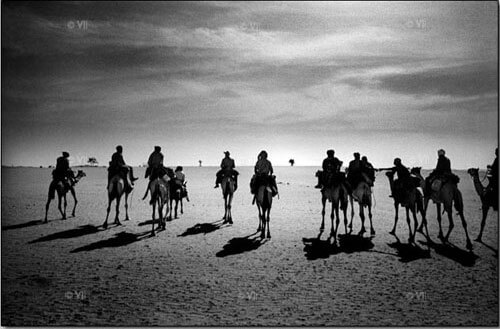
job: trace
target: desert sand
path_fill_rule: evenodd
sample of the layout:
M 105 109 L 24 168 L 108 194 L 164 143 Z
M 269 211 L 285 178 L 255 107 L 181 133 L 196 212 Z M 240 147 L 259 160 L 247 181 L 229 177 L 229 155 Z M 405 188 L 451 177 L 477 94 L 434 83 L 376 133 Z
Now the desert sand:
M 417 234 L 418 249 L 407 246 L 407 225 L 402 209 L 397 233 L 401 243 L 388 233 L 393 225 L 394 211 L 387 178 L 379 173 L 374 187 L 375 205 L 373 211 L 376 234 L 372 239 L 366 233 L 363 239 L 341 236 L 340 248 L 332 249 L 324 242 L 316 242 L 321 220 L 320 191 L 314 189 L 316 167 L 275 167 L 280 192 L 279 199 L 275 197 L 271 217 L 271 239 L 262 241 L 254 234 L 258 225 L 257 208 L 253 205 L 248 185 L 253 168 L 241 167 L 240 185 L 233 202 L 233 225 L 219 225 L 224 210 L 221 190 L 213 188 L 216 167 L 185 167 L 191 203 L 184 203 L 184 215 L 167 223 L 167 229 L 150 238 L 151 208 L 147 201 L 140 200 L 146 188 L 143 168 L 135 169 L 140 178 L 131 197 L 130 221 L 124 221 L 124 209 L 120 215 L 123 226 L 112 225 L 105 231 L 101 226 L 107 212 L 106 168 L 83 168 L 87 175 L 75 186 L 79 202 L 74 219 L 61 220 L 55 201 L 51 205 L 48 224 L 42 223 L 51 169 L 25 168 L 2 168 L 2 326 L 100 325 L 261 325 L 326 325 L 330 326 L 403 325 L 419 326 L 438 325 L 498 326 L 498 213 L 490 211 L 483 238 L 484 244 L 474 242 L 474 255 L 465 252 L 465 236 L 459 219 L 454 213 L 455 225 L 450 241 L 456 247 L 442 245 L 437 238 L 438 231 L 435 206 L 431 204 L 427 213 L 430 233 L 434 243 L 429 246 L 421 234 Z M 461 179 L 459 186 L 464 198 L 465 214 L 471 239 L 478 235 L 481 216 L 480 202 L 469 176 L 463 171 L 456 171 Z M 356 210 L 354 233 L 360 230 L 360 220 Z M 326 240 L 331 225 L 328 219 L 322 241 Z M 72 198 L 68 195 L 68 215 L 73 204 Z M 338 233 L 345 234 L 342 222 Z

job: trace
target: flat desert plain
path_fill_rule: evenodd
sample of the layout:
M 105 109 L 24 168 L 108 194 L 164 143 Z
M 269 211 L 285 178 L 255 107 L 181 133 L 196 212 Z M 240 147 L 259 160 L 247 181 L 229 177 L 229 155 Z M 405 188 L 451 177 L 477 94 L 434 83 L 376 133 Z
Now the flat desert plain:
M 107 211 L 106 168 L 83 168 L 86 174 L 76 187 L 78 202 L 75 216 L 62 221 L 55 201 L 51 204 L 48 224 L 42 224 L 51 169 L 25 168 L 2 168 L 2 326 L 105 325 L 189 325 L 271 325 L 357 326 L 376 325 L 439 325 L 498 326 L 498 212 L 489 212 L 482 244 L 474 242 L 473 255 L 465 251 L 465 237 L 461 222 L 454 211 L 454 226 L 449 245 L 444 245 L 437 239 L 438 229 L 435 205 L 430 203 L 427 215 L 432 243 L 427 244 L 423 235 L 417 233 L 418 248 L 407 245 L 408 232 L 405 215 L 401 209 L 397 232 L 400 242 L 390 234 L 394 219 L 394 208 L 386 175 L 379 173 L 375 182 L 373 216 L 375 236 L 356 237 L 360 227 L 357 205 L 352 236 L 345 236 L 343 219 L 339 228 L 340 244 L 334 249 L 326 242 L 330 228 L 328 204 L 325 234 L 317 241 L 321 220 L 321 194 L 316 188 L 315 167 L 275 167 L 280 193 L 274 200 L 270 223 L 272 239 L 261 240 L 255 233 L 258 225 L 257 208 L 253 204 L 248 184 L 252 173 L 252 167 L 240 167 L 239 187 L 233 201 L 233 225 L 221 225 L 224 206 L 220 189 L 213 189 L 216 167 L 186 167 L 190 202 L 184 202 L 184 213 L 167 224 L 166 230 L 151 238 L 151 205 L 141 199 L 147 185 L 143 168 L 135 169 L 140 178 L 130 199 L 130 220 L 125 222 L 123 206 L 120 216 L 123 225 L 101 228 Z M 466 218 L 471 239 L 476 237 L 480 228 L 481 205 L 470 178 L 465 171 L 457 171 L 464 200 Z M 73 199 L 68 194 L 68 215 L 73 205 Z M 448 230 L 448 219 L 444 216 L 444 230 Z

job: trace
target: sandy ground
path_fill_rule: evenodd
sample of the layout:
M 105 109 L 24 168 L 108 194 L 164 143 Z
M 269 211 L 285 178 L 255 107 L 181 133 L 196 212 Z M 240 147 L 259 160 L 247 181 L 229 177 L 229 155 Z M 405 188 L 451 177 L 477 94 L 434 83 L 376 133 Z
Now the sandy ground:
M 2 326 L 21 325 L 256 325 L 441 325 L 498 326 L 498 212 L 489 212 L 483 244 L 474 243 L 474 256 L 465 252 L 465 237 L 457 216 L 451 240 L 455 247 L 438 244 L 436 213 L 432 204 L 428 212 L 429 227 L 435 244 L 427 246 L 422 235 L 417 236 L 419 249 L 408 247 L 406 221 L 403 216 L 398 225 L 399 244 L 388 232 L 393 225 L 394 210 L 386 176 L 378 174 L 375 189 L 376 206 L 373 211 L 376 234 L 373 238 L 342 237 L 340 247 L 333 249 L 317 239 L 321 218 L 320 192 L 314 189 L 316 167 L 277 167 L 276 172 L 280 186 L 280 199 L 275 198 L 271 215 L 271 240 L 262 241 L 254 234 L 258 225 L 257 209 L 252 205 L 248 185 L 252 168 L 241 168 L 240 187 L 236 193 L 233 208 L 234 225 L 219 226 L 224 209 L 220 190 L 212 189 L 216 168 L 186 168 L 191 202 L 184 205 L 184 214 L 167 224 L 167 230 L 150 238 L 151 209 L 147 202 L 139 200 L 146 188 L 146 181 L 142 178 L 136 185 L 130 212 L 131 220 L 118 227 L 112 225 L 106 230 L 102 229 L 107 200 L 105 168 L 84 168 L 87 175 L 77 186 L 79 202 L 75 218 L 61 221 L 54 202 L 51 206 L 48 224 L 41 224 L 50 176 L 49 169 L 2 168 Z M 480 202 L 466 173 L 460 172 L 466 217 L 472 239 L 477 236 L 481 217 Z M 356 214 L 353 231 L 359 232 L 361 222 Z M 331 228 L 327 220 L 326 233 Z M 69 208 L 74 204 L 69 197 Z M 143 175 L 142 167 L 137 174 Z

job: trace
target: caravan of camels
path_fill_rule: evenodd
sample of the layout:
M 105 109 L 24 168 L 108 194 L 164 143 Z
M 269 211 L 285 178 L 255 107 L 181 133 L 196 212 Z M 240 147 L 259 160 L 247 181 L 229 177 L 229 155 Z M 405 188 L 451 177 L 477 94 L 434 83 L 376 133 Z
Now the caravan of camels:
M 424 179 L 420 172 L 420 167 L 408 169 L 399 158 L 394 159 L 394 166 L 389 168 L 374 168 L 367 159 L 356 152 L 353 159 L 342 172 L 342 161 L 335 157 L 335 150 L 328 150 L 320 171 L 316 172 L 318 183 L 315 187 L 321 190 L 322 216 L 320 232 L 325 230 L 325 211 L 327 200 L 331 203 L 331 238 L 335 246 L 337 242 L 337 234 L 340 222 L 339 210 L 342 211 L 345 234 L 352 234 L 352 227 L 355 214 L 354 200 L 358 205 L 361 228 L 358 234 L 362 236 L 365 232 L 365 207 L 370 221 L 370 236 L 375 235 L 372 218 L 373 187 L 376 171 L 385 171 L 388 178 L 395 211 L 394 225 L 390 233 L 395 236 L 398 219 L 399 205 L 406 209 L 406 219 L 408 226 L 408 242 L 414 245 L 416 233 L 420 232 L 429 240 L 426 216 L 429 200 L 436 204 L 437 218 L 439 226 L 438 237 L 443 243 L 447 242 L 454 227 L 452 212 L 454 207 L 458 213 L 465 233 L 467 250 L 473 249 L 463 212 L 464 208 L 462 195 L 458 187 L 459 177 L 452 173 L 450 160 L 446 156 L 444 150 L 439 149 L 437 167 Z M 166 220 L 178 217 L 178 203 L 183 214 L 183 198 L 189 200 L 183 168 L 178 166 L 175 171 L 163 166 L 163 156 L 160 146 L 156 146 L 149 158 L 145 178 L 150 179 L 143 200 L 150 194 L 150 204 L 152 208 L 152 220 L 151 235 L 155 235 L 156 209 L 158 213 L 158 230 L 166 230 Z M 279 194 L 273 168 L 266 151 L 260 151 L 249 187 L 253 196 L 252 204 L 257 204 L 259 220 L 258 230 L 262 239 L 271 239 L 269 222 L 273 198 Z M 122 146 L 117 146 L 108 167 L 108 204 L 106 218 L 102 226 L 107 229 L 112 200 L 116 205 L 114 224 L 120 225 L 119 214 L 120 203 L 123 196 L 125 205 L 125 220 L 129 220 L 128 209 L 128 198 L 134 187 L 134 183 L 138 178 L 134 177 L 132 167 L 125 164 Z M 63 219 L 66 219 L 67 192 L 71 192 L 74 200 L 73 217 L 77 202 L 74 186 L 86 175 L 83 171 L 73 172 L 69 165 L 69 153 L 64 151 L 62 156 L 58 158 L 56 168 L 52 173 L 53 179 L 50 184 L 45 217 L 46 222 L 50 203 L 57 191 L 58 199 L 58 207 Z M 472 168 L 467 171 L 471 177 L 482 204 L 482 218 L 480 231 L 475 241 L 481 242 L 487 214 L 490 207 L 498 211 L 498 147 L 494 163 L 488 167 L 487 176 L 489 180 L 488 186 L 483 186 L 479 177 L 479 168 Z M 233 196 L 238 187 L 238 172 L 228 150 L 226 152 L 216 176 L 215 188 L 221 187 L 224 203 L 223 224 L 233 224 L 231 209 Z M 447 233 L 443 234 L 441 218 L 443 212 L 447 213 L 449 224 Z M 350 222 L 348 221 L 347 210 L 349 202 L 351 206 Z M 420 226 L 416 214 L 421 216 Z

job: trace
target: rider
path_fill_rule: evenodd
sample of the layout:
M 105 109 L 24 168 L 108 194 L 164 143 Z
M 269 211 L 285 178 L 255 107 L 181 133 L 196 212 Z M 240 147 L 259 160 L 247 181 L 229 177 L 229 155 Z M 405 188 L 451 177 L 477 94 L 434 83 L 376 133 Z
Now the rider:
M 218 188 L 221 183 L 224 176 L 232 176 L 234 180 L 234 187 L 235 191 L 237 190 L 237 186 L 238 186 L 237 180 L 239 173 L 233 168 L 235 168 L 235 164 L 234 160 L 230 157 L 230 151 L 226 151 L 224 152 L 225 156 L 222 160 L 220 166 L 221 169 L 216 173 L 216 180 L 214 188 Z
M 318 178 L 318 183 L 314 188 L 322 188 L 332 183 L 335 175 L 339 173 L 341 165 L 340 160 L 334 156 L 336 152 L 332 149 L 326 151 L 328 157 L 323 160 L 322 167 L 323 171 L 319 171 L 315 174 Z
M 159 146 L 155 146 L 153 151 L 150 155 L 148 161 L 148 168 L 146 169 L 145 178 L 149 177 L 151 181 L 152 180 L 158 177 L 162 177 L 166 174 L 165 169 L 163 166 L 164 155 L 161 152 L 161 147 Z
M 362 175 L 363 171 L 363 165 L 358 152 L 356 152 L 352 155 L 354 156 L 354 160 L 350 161 L 347 171 L 347 180 L 352 187 L 356 187 L 358 183 L 359 183 L 364 179 Z
M 403 165 L 400 158 L 395 158 L 393 163 L 395 167 L 387 168 L 381 168 L 377 170 L 388 170 L 394 174 L 395 172 L 397 175 L 397 179 L 394 180 L 394 190 L 409 189 L 416 186 L 416 182 L 412 181 L 410 172 L 407 167 Z M 390 197 L 394 197 L 391 194 Z
M 187 197 L 187 187 L 186 189 L 187 182 L 185 178 L 185 175 L 183 171 L 183 167 L 181 166 L 177 166 L 174 173 L 174 182 L 181 188 L 182 194 L 183 197 Z M 187 199 L 188 201 L 190 200 L 188 199 Z
M 68 185 L 73 186 L 74 184 L 74 174 L 69 165 L 69 156 L 70 156 L 68 152 L 64 151 L 61 156 L 57 158 L 56 163 L 56 168 L 52 171 L 53 180 L 57 181 L 61 181 Z
M 271 162 L 267 159 L 268 155 L 266 151 L 262 150 L 258 156 L 258 160 L 255 165 L 254 170 L 255 174 L 252 178 L 251 184 L 252 188 L 252 194 L 255 194 L 260 186 L 264 185 L 269 184 L 271 188 L 273 196 L 277 195 L 278 191 L 274 175 L 273 174 L 273 168 Z
M 454 178 L 457 183 L 459 178 L 452 174 L 451 167 L 451 163 L 449 159 L 445 155 L 445 150 L 440 149 L 437 151 L 438 157 L 438 161 L 436 167 L 429 175 L 425 180 L 425 184 L 427 192 L 430 192 L 432 187 L 433 182 L 437 179 L 440 179 L 442 183 L 450 179 Z
M 373 166 L 368 160 L 366 156 L 364 156 L 361 158 L 362 170 L 363 174 L 366 174 L 368 183 L 372 187 L 375 179 L 375 169 Z
M 114 175 L 118 174 L 126 180 L 126 185 L 130 187 L 134 185 L 134 181 L 138 179 L 133 176 L 133 167 L 126 165 L 125 161 L 124 161 L 122 153 L 123 153 L 123 149 L 121 145 L 116 146 L 116 152 L 112 156 L 110 163 L 109 161 L 108 174 L 108 185 L 110 180 Z
M 486 188 L 486 192 L 491 192 L 498 193 L 498 148 L 496 148 L 495 153 L 496 157 L 492 165 L 488 167 L 489 171 L 488 180 L 489 178 L 489 183 L 487 187 Z

